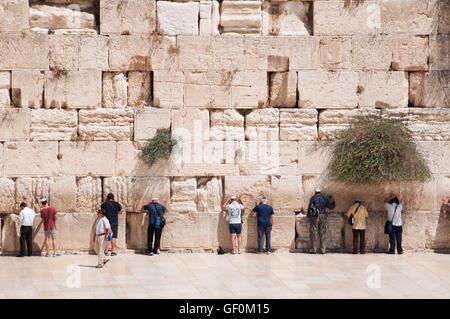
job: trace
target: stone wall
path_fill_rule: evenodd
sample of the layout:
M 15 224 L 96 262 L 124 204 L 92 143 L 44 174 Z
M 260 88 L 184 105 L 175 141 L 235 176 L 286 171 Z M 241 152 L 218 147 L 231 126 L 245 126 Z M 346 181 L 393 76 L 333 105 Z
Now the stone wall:
M 163 234 L 163 249 L 215 249 L 219 245 L 228 249 L 227 223 L 219 209 L 225 196 L 241 193 L 250 207 L 263 195 L 268 197 L 277 213 L 273 236 L 273 247 L 304 249 L 308 244 L 307 226 L 303 213 L 315 187 L 334 194 L 337 202 L 336 213 L 329 216 L 329 248 L 342 251 L 349 247 L 349 229 L 340 212 L 345 211 L 355 197 L 361 198 L 370 211 L 368 245 L 370 249 L 385 249 L 383 198 L 390 191 L 398 192 L 404 205 L 405 248 L 449 248 L 450 218 L 439 210 L 442 201 L 450 196 L 450 162 L 447 155 L 450 144 L 449 54 L 450 8 L 446 0 L 359 0 L 261 1 L 51 0 L 2 0 L 0 4 L 0 213 L 2 217 L 2 252 L 17 251 L 17 215 L 22 199 L 38 211 L 39 198 L 46 196 L 61 214 L 58 224 L 62 250 L 88 250 L 96 210 L 107 193 L 112 191 L 126 209 L 126 216 L 122 215 L 119 248 L 143 249 L 146 243 L 146 216 L 140 209 L 154 195 L 168 208 L 168 224 Z M 345 127 L 352 116 L 367 113 L 397 118 L 408 124 L 433 173 L 433 180 L 427 183 L 389 184 L 372 187 L 352 187 L 333 182 L 327 174 L 330 143 L 338 130 Z M 171 131 L 179 142 L 170 160 L 160 161 L 151 168 L 139 159 L 140 147 L 155 135 L 157 130 Z M 244 246 L 249 249 L 256 247 L 255 218 L 244 216 Z M 42 228 L 36 220 L 36 249 L 42 248 Z

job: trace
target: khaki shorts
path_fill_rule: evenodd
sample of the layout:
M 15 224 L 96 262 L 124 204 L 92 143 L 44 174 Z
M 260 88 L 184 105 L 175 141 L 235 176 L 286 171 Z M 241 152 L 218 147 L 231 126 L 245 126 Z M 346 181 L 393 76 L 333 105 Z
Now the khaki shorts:
M 48 231 L 45 231 L 45 237 L 48 238 L 50 237 L 54 239 L 55 238 L 57 237 L 57 232 L 56 228 Z

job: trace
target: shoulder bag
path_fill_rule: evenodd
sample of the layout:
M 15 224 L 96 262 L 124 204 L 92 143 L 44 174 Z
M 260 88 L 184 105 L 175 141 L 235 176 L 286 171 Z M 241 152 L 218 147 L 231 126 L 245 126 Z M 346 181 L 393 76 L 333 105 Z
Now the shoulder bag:
M 353 214 L 352 213 L 348 220 L 349 224 L 353 226 L 355 221 L 354 217 L 358 210 L 361 205 L 361 203 L 359 203 L 358 207 L 356 209 Z
M 384 233 L 387 234 L 391 234 L 393 231 L 392 222 L 395 216 L 395 215 L 398 205 L 396 205 L 393 215 L 392 219 L 389 221 L 388 219 L 385 224 L 385 228 Z

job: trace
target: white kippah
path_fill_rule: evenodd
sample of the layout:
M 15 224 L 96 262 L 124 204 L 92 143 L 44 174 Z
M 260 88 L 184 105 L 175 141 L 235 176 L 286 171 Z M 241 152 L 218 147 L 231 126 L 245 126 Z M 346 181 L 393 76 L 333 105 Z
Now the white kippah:
M 232 198 L 233 200 L 238 198 L 235 196 L 231 196 L 231 200 Z
M 43 202 L 45 202 L 48 200 L 46 198 L 42 198 L 41 200 L 41 204 Z
M 159 200 L 155 197 L 151 199 L 153 200 L 151 201 L 155 201 Z
M 316 189 L 315 190 L 316 193 L 320 193 L 321 191 L 322 190 L 318 188 Z

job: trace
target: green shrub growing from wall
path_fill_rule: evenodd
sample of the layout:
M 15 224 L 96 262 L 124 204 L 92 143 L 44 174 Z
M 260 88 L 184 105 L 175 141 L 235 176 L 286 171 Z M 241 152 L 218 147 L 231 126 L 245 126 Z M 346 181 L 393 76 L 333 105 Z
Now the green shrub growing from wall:
M 172 139 L 171 134 L 167 132 L 161 131 L 157 131 L 156 135 L 147 143 L 141 148 L 142 153 L 140 154 L 140 158 L 142 158 L 150 167 L 154 164 L 160 159 L 164 159 L 167 160 L 170 156 L 174 147 L 177 143 L 176 139 Z
M 330 165 L 330 175 L 338 181 L 360 184 L 401 181 L 425 181 L 431 179 L 431 173 L 424 159 L 417 149 L 412 137 L 411 132 L 405 124 L 398 120 L 368 115 L 356 117 L 352 119 L 349 127 L 339 132 L 337 137 L 337 141 L 333 144 Z

